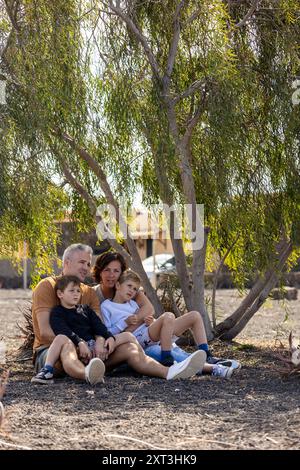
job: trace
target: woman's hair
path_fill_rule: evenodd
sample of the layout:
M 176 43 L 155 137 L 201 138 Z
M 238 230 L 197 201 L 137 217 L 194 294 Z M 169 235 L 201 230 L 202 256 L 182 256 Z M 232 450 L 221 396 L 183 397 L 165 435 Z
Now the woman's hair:
M 102 272 L 107 266 L 109 264 L 113 261 L 118 261 L 120 264 L 122 274 L 127 268 L 126 262 L 125 261 L 122 255 L 116 252 L 110 251 L 104 253 L 97 257 L 95 264 L 95 265 L 92 270 L 92 274 L 96 282 L 100 283 L 101 281 L 101 274 Z

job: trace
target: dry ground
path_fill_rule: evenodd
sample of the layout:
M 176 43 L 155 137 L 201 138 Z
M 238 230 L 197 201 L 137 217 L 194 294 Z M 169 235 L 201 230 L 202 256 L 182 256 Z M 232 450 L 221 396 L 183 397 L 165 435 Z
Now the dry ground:
M 285 380 L 277 373 L 278 361 L 272 357 L 275 336 L 286 339 L 291 328 L 300 336 L 300 299 L 285 304 L 270 299 L 234 343 L 225 345 L 218 343 L 214 345 L 215 353 L 226 355 L 239 359 L 243 364 L 241 372 L 228 381 L 205 376 L 187 380 L 168 382 L 160 379 L 128 376 L 108 377 L 104 386 L 93 387 L 68 379 L 60 379 L 52 386 L 35 386 L 30 383 L 32 368 L 30 362 L 18 363 L 11 359 L 13 350 L 22 342 L 15 322 L 22 318 L 19 309 L 30 297 L 30 292 L 21 290 L 0 290 L 0 337 L 4 338 L 9 353 L 7 364 L 11 373 L 6 395 L 3 400 L 7 414 L 6 427 L 0 436 L 0 449 L 11 449 L 15 446 L 37 449 L 227 449 L 298 449 L 300 440 L 300 378 Z M 217 306 L 219 317 L 230 313 L 240 301 L 237 291 L 231 290 L 218 291 Z

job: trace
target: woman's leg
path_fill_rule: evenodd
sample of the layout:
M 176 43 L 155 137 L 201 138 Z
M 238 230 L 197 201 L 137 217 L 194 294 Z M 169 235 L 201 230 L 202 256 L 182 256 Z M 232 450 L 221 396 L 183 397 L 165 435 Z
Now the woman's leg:
M 158 377 L 163 378 L 167 378 L 168 368 L 163 366 L 151 358 L 146 356 L 141 346 L 133 343 L 124 343 L 116 348 L 115 350 L 109 357 L 105 363 L 107 369 L 111 369 L 121 363 L 126 362 L 136 371 L 140 373 L 145 375 Z
M 160 341 L 162 351 L 170 351 L 172 348 L 172 339 L 174 328 L 175 321 L 175 317 L 173 313 L 169 312 L 166 312 L 163 314 L 148 327 L 149 337 L 154 341 Z
M 203 321 L 199 312 L 195 311 L 191 311 L 175 319 L 174 332 L 175 336 L 180 336 L 189 329 L 191 329 L 193 334 L 194 339 L 197 345 L 203 344 L 207 344 L 207 339 L 204 326 Z
M 122 344 L 127 343 L 131 343 L 138 344 L 138 342 L 134 335 L 132 333 L 128 332 L 122 332 L 122 333 L 115 335 L 115 349 Z
M 165 367 L 146 355 L 141 347 L 132 343 L 125 343 L 117 348 L 109 357 L 106 363 L 107 368 L 111 368 L 122 362 L 126 361 L 133 369 L 140 373 L 145 375 L 163 378 L 168 380 L 180 378 L 187 378 L 192 376 L 201 371 L 205 361 L 206 355 L 203 351 L 197 351 L 189 356 L 186 360 L 170 367 Z

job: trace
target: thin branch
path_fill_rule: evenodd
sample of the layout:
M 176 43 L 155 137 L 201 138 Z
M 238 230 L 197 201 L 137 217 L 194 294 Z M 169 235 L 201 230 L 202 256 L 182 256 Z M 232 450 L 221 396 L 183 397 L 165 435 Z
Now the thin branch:
M 159 71 L 159 67 L 154 55 L 148 43 L 147 39 L 142 33 L 138 26 L 125 14 L 124 10 L 113 5 L 112 1 L 110 0 L 108 6 L 117 16 L 123 20 L 131 31 L 135 36 L 136 38 L 141 44 L 144 49 L 146 55 L 153 72 L 154 76 L 160 81 L 161 79 Z
M 186 0 L 181 0 L 181 2 L 177 5 L 174 17 L 173 26 L 174 24 L 173 31 L 173 35 L 170 46 L 167 67 L 163 80 L 165 85 L 165 92 L 168 92 L 170 80 L 174 66 L 176 54 L 177 52 L 180 35 L 180 29 L 181 31 L 180 22 L 180 13 L 186 2 Z
M 235 25 L 236 28 L 239 28 L 245 25 L 246 23 L 251 17 L 257 8 L 260 1 L 261 0 L 253 0 L 253 2 L 250 8 L 244 18 Z
M 192 84 L 183 92 L 179 95 L 173 98 L 173 103 L 176 104 L 182 99 L 186 98 L 192 95 L 198 90 L 205 85 L 205 84 L 204 80 L 197 80 Z
M 100 218 L 97 214 L 97 207 L 93 199 L 88 192 L 78 180 L 79 179 L 75 178 L 66 164 L 64 160 L 60 159 L 60 165 L 63 172 L 66 178 L 66 179 L 69 183 L 82 197 L 86 202 L 87 203 L 92 215 L 96 217 L 96 221 L 98 222 Z
M 191 120 L 188 123 L 184 136 L 183 141 L 187 144 L 189 143 L 192 133 L 200 118 L 205 108 L 206 98 L 207 100 L 207 94 L 206 90 L 204 90 L 199 101 L 199 103 L 195 113 Z
M 198 9 L 194 11 L 186 21 L 184 24 L 184 26 L 191 24 L 199 15 L 201 11 L 201 8 L 198 8 Z

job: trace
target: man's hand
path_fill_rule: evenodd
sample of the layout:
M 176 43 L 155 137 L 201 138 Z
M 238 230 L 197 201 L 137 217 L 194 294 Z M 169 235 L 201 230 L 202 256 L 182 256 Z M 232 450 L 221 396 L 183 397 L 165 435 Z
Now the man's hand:
M 153 316 L 154 315 L 150 315 L 146 317 L 145 316 L 144 323 L 148 326 L 150 326 L 155 320 Z
M 132 325 L 136 325 L 137 323 L 137 318 L 135 314 L 131 315 L 124 321 L 126 322 L 128 326 Z
M 115 339 L 112 337 L 111 337 L 107 339 L 104 344 L 107 350 L 109 356 L 114 350 L 115 348 Z
M 80 341 L 78 345 L 79 353 L 79 359 L 80 357 L 83 361 L 84 362 L 88 362 L 91 358 L 92 355 L 89 348 L 86 343 L 87 342 L 81 341 Z

